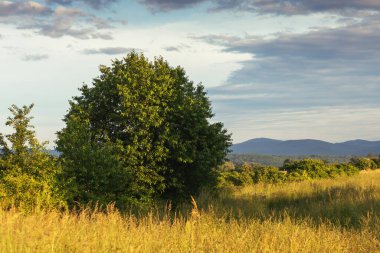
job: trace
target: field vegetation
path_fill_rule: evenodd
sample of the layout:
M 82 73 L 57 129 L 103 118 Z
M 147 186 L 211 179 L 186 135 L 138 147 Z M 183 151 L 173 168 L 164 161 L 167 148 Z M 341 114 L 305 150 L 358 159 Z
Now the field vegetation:
M 281 183 L 308 180 L 327 178 L 335 178 L 343 176 L 350 176 L 358 174 L 361 170 L 374 170 L 380 168 L 380 157 L 368 157 L 354 157 L 349 160 L 349 162 L 341 163 L 333 163 L 319 159 L 311 158 L 305 158 L 301 160 L 285 160 L 283 165 L 279 167 L 262 165 L 255 163 L 250 163 L 236 164 L 230 161 L 224 163 L 217 168 L 218 174 L 218 187 L 242 186 L 260 183 Z
M 35 210 L 27 214 L 16 209 L 0 209 L 0 252 L 351 252 L 380 252 L 380 172 L 376 171 L 364 171 L 353 177 L 341 177 L 337 179 L 326 179 L 314 181 L 293 182 L 282 184 L 258 184 L 221 190 L 217 196 L 204 191 L 192 204 L 171 208 L 169 203 L 158 205 L 148 211 L 133 211 L 121 213 L 110 205 L 106 210 L 84 209 L 75 211 Z

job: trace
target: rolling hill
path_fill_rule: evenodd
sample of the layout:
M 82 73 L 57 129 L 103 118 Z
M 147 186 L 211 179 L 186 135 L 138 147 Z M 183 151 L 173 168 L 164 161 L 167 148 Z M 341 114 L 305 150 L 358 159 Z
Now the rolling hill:
M 340 156 L 357 155 L 359 156 L 371 154 L 376 155 L 380 154 L 380 141 L 353 140 L 339 143 L 332 143 L 324 141 L 311 139 L 295 140 L 288 140 L 284 141 L 265 138 L 258 138 L 256 139 L 252 139 L 238 144 L 234 144 L 232 147 L 233 154 L 250 154 L 254 153 L 256 154 L 279 155 L 329 155 Z

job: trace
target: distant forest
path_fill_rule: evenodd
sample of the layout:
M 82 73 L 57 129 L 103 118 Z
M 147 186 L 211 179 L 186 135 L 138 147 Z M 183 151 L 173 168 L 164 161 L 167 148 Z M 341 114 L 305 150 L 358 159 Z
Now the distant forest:
M 265 155 L 261 154 L 228 154 L 227 159 L 235 164 L 251 163 L 262 164 L 260 165 L 280 167 L 283 166 L 285 160 L 300 160 L 308 158 L 320 159 L 329 163 L 348 163 L 353 156 L 338 156 L 316 155 L 289 156 Z

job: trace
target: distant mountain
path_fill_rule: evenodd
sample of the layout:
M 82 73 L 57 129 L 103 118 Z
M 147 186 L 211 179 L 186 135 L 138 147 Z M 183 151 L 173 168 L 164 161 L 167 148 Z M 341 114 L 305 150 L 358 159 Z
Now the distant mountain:
M 300 140 L 289 140 L 285 141 L 263 138 L 259 138 L 253 139 L 237 144 L 232 145 L 233 154 L 253 154 L 280 155 L 331 155 L 335 156 L 362 155 L 374 154 L 375 155 L 380 154 L 380 141 L 353 140 L 340 143 L 332 143 L 324 141 L 308 139 Z

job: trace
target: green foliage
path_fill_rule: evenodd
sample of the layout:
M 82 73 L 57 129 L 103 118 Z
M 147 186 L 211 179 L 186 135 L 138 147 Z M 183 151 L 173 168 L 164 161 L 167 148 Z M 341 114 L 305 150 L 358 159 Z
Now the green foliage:
M 339 176 L 344 175 L 351 176 L 356 175 L 359 173 L 359 169 L 351 164 L 349 163 L 345 163 L 343 164 L 335 164 L 334 166 L 334 170 L 331 171 L 330 174 L 331 177 L 335 177 L 337 175 Z
M 293 160 L 287 159 L 282 168 L 271 166 L 264 166 L 256 164 L 251 164 L 245 163 L 239 166 L 235 166 L 233 170 L 227 170 L 222 166 L 218 168 L 220 172 L 219 181 L 219 187 L 242 186 L 254 183 L 268 183 L 272 184 L 296 181 L 300 181 L 313 179 L 334 178 L 341 176 L 351 176 L 359 173 L 359 169 L 349 163 L 334 164 L 330 164 L 318 159 L 313 159 Z
M 0 133 L 0 158 L 3 154 L 4 155 L 9 152 L 9 149 L 7 144 L 2 133 Z
M 289 156 L 270 155 L 258 154 L 236 154 L 232 153 L 227 155 L 227 158 L 232 162 L 237 165 L 242 164 L 245 162 L 253 163 L 257 163 L 262 165 L 269 166 L 281 167 L 286 160 L 301 160 L 309 158 L 314 159 L 320 159 L 324 161 L 328 161 L 330 163 L 346 163 L 350 161 L 351 156 L 341 156 L 319 155 L 311 155 Z
M 375 168 L 380 168 L 380 156 L 378 157 L 371 157 L 371 159 L 375 165 L 374 166 Z M 376 164 L 376 167 L 375 166 Z
M 226 172 L 235 170 L 235 166 L 233 162 L 229 161 L 224 162 L 223 164 L 219 165 L 217 169 L 219 170 L 217 171 Z
M 251 181 L 249 177 L 248 178 L 246 174 L 243 175 L 243 174 L 236 171 L 231 171 L 227 172 L 221 172 L 218 179 L 218 187 L 220 188 L 224 187 L 241 186 L 248 185 Z
M 244 186 L 249 185 L 256 183 L 280 183 L 284 182 L 288 179 L 287 175 L 285 171 L 281 171 L 279 168 L 271 166 L 261 166 L 254 164 L 249 164 L 247 163 L 242 166 L 236 168 L 236 170 L 222 171 L 219 176 L 218 181 L 218 186 L 221 187 Z
M 29 124 L 31 119 L 28 115 L 33 107 L 33 105 L 27 106 L 20 108 L 14 105 L 9 109 L 14 116 L 9 118 L 5 125 L 13 127 L 14 133 L 6 136 L 10 144 L 9 148 L 4 138 L 1 134 L 0 137 L 0 145 L 2 152 L 0 159 L 0 195 L 2 204 L 19 206 L 29 210 L 38 207 L 46 208 L 57 207 L 61 207 L 65 205 L 63 191 L 59 186 L 58 179 L 61 169 L 56 159 L 50 156 L 44 147 L 46 143 L 40 144 L 35 137 L 35 133 L 32 129 L 33 127 Z
M 129 185 L 130 177 L 120 161 L 118 153 L 121 149 L 118 145 L 110 143 L 109 141 L 95 145 L 91 139 L 91 135 L 88 124 L 88 121 L 78 118 L 75 120 L 69 120 L 66 127 L 67 131 L 65 134 L 60 136 L 60 151 L 64 154 L 60 158 L 64 165 L 63 177 L 68 183 L 68 200 L 71 207 L 76 202 L 110 203 L 116 201 L 120 202 L 121 198 L 125 197 L 125 193 Z M 69 117 L 75 117 L 74 115 Z
M 281 183 L 286 181 L 287 179 L 287 175 L 285 171 L 281 171 L 279 168 L 272 166 L 265 166 L 263 167 L 258 167 L 254 169 L 253 180 L 256 183 L 262 182 L 269 183 Z
M 289 174 L 300 175 L 305 175 L 309 178 L 313 179 L 318 178 L 325 178 L 329 177 L 329 175 L 330 167 L 323 162 L 322 160 L 316 159 L 303 159 L 305 160 L 295 161 L 288 161 L 288 162 L 284 164 L 283 169 L 289 173 Z
M 333 178 L 337 176 L 348 175 L 353 175 L 359 172 L 358 168 L 349 164 L 329 164 L 321 160 L 317 159 L 306 159 L 298 161 L 289 161 L 283 165 L 283 169 L 289 173 L 289 177 L 294 180 L 328 178 Z
M 361 170 L 370 169 L 375 169 L 378 167 L 376 163 L 373 159 L 366 157 L 354 157 L 356 158 L 351 158 L 350 161 L 351 164 Z
M 222 163 L 230 145 L 230 137 L 221 123 L 210 124 L 208 120 L 213 116 L 210 103 L 202 85 L 195 86 L 187 78 L 184 70 L 180 67 L 172 68 L 161 58 L 157 58 L 151 63 L 143 55 L 132 52 L 121 60 L 114 60 L 111 67 L 100 66 L 101 75 L 94 79 L 92 88 L 85 85 L 80 89 L 81 95 L 73 99 L 69 113 L 65 117 L 66 127 L 58 133 L 58 149 L 62 155 L 65 178 L 75 186 L 72 192 L 72 199 L 81 202 L 97 200 L 105 204 L 114 199 L 119 206 L 126 203 L 147 203 L 158 197 L 171 198 L 186 197 L 190 194 L 196 194 L 202 187 L 216 183 L 216 174 L 212 169 Z

